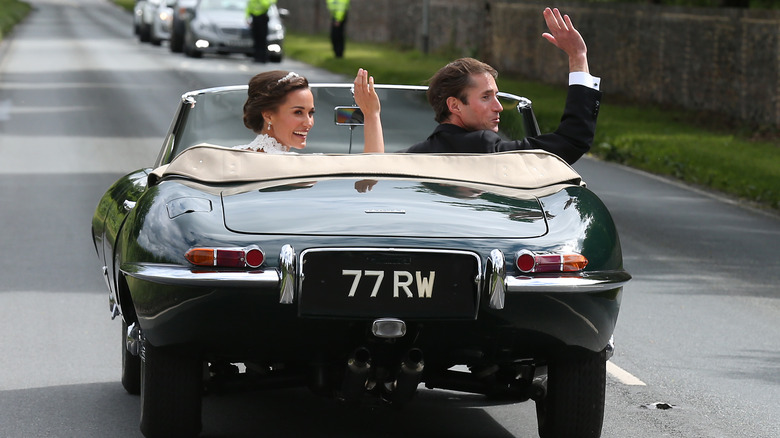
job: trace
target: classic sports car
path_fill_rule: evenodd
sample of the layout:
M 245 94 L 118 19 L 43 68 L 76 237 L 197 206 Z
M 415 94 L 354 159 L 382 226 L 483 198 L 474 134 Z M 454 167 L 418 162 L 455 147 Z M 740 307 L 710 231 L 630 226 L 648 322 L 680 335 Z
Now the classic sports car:
M 320 115 L 304 151 L 297 154 L 272 155 L 229 148 L 255 137 L 241 122 L 247 86 L 213 88 L 184 94 L 156 163 L 117 180 L 100 201 L 91 224 L 94 242 L 108 287 L 112 317 L 122 317 L 123 384 L 128 392 L 141 395 L 141 429 L 146 436 L 195 436 L 200 432 L 202 389 L 225 382 L 252 385 L 299 385 L 348 403 L 374 397 L 393 405 L 409 403 L 420 386 L 536 401 L 541 437 L 599 437 L 603 419 L 606 359 L 610 356 L 623 285 L 631 278 L 623 268 L 620 244 L 612 218 L 600 199 L 585 187 L 579 175 L 559 157 L 539 150 L 490 154 L 394 154 L 425 137 L 436 126 L 422 87 L 379 85 L 387 154 L 362 154 L 362 123 L 348 84 L 316 84 L 311 87 L 321 114 L 333 108 L 334 122 Z M 529 100 L 502 92 L 501 134 L 509 138 L 539 134 Z

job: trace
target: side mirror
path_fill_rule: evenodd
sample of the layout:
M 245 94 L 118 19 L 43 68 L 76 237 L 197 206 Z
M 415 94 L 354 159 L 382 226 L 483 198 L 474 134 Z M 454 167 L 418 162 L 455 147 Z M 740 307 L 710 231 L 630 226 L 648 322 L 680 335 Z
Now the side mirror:
M 356 126 L 362 126 L 364 123 L 364 115 L 358 106 L 338 106 L 334 108 L 335 116 L 335 125 Z

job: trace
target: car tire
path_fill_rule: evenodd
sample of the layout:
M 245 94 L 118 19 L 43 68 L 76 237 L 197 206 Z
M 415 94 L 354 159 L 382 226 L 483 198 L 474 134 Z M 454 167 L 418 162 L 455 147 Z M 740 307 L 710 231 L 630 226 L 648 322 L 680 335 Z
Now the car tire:
M 129 352 L 126 345 L 127 333 L 127 323 L 122 319 L 122 341 L 121 345 L 122 349 L 122 360 L 121 383 L 125 390 L 130 394 L 135 395 L 139 395 L 141 391 L 141 360 L 140 356 L 134 355 Z
M 202 361 L 173 348 L 163 348 L 155 347 L 146 342 L 142 361 L 141 400 L 141 411 L 140 430 L 146 438 L 166 437 L 195 437 L 199 435 L 201 428 Z
M 139 33 L 139 40 L 142 42 L 150 42 L 151 40 L 151 27 L 143 23 L 141 23 Z
M 203 53 L 199 51 L 195 48 L 194 43 L 189 35 L 186 35 L 184 38 L 183 49 L 185 56 L 196 58 L 202 58 Z
M 183 38 L 181 33 L 175 31 L 171 33 L 169 44 L 169 48 L 171 52 L 176 53 L 181 53 L 183 50 Z
M 539 437 L 544 438 L 562 438 L 575 436 L 579 438 L 600 438 L 603 422 L 606 379 L 606 360 L 604 352 L 578 352 L 557 357 L 548 363 L 547 393 L 543 399 L 536 401 Z
M 185 46 L 184 51 L 186 56 L 193 58 L 202 58 L 203 54 L 203 53 L 194 48 L 189 47 Z

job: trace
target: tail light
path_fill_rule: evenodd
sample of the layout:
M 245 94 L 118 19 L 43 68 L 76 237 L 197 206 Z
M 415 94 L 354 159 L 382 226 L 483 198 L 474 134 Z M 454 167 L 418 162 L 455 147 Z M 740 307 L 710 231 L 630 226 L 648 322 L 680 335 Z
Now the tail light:
M 264 261 L 264 252 L 257 246 L 243 248 L 191 248 L 185 255 L 186 259 L 191 263 L 198 266 L 229 267 L 241 268 L 246 267 L 256 268 L 262 265 Z
M 583 255 L 575 253 L 536 253 L 527 250 L 523 250 L 517 253 L 516 265 L 519 270 L 525 273 L 565 272 L 573 272 L 582 271 L 586 266 L 588 261 Z

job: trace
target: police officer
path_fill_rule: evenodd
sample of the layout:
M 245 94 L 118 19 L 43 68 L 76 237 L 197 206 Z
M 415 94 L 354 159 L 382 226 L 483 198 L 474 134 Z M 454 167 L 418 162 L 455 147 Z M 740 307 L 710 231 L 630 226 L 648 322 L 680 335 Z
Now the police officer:
M 250 23 L 252 35 L 254 42 L 254 62 L 265 63 L 268 61 L 267 45 L 268 23 L 268 11 L 271 5 L 276 3 L 278 0 L 249 0 L 247 5 L 246 12 L 247 19 Z
M 345 45 L 345 28 L 350 0 L 327 0 L 327 6 L 331 16 L 331 23 L 330 36 L 335 56 L 342 59 Z

